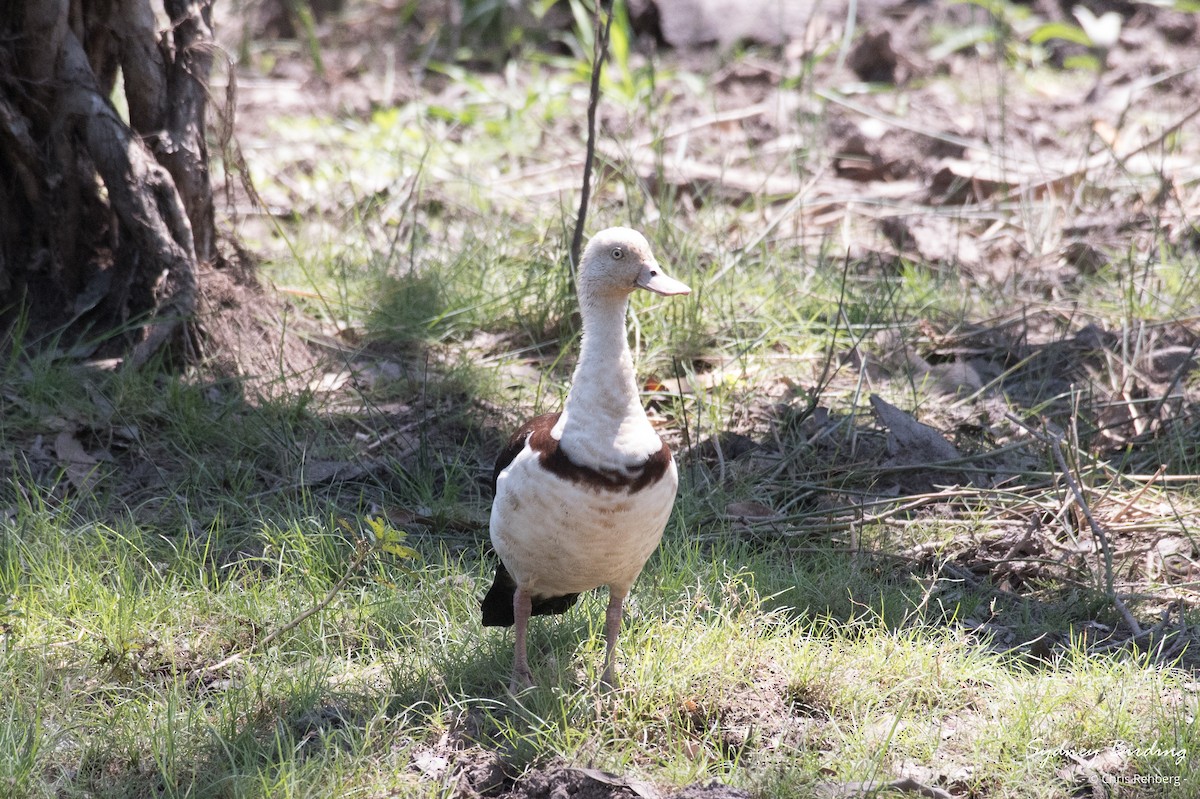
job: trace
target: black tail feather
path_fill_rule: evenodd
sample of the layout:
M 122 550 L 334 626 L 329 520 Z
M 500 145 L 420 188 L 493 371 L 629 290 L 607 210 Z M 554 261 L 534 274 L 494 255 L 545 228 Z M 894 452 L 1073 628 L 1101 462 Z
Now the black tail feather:
M 484 626 L 512 626 L 515 622 L 513 604 L 513 598 L 516 588 L 515 582 L 507 571 L 502 562 L 498 562 L 494 580 L 490 589 L 481 602 L 482 617 Z
M 513 597 L 517 587 L 515 582 L 502 562 L 498 562 L 493 584 L 481 602 L 482 622 L 484 626 L 512 626 L 515 622 L 513 606 Z M 565 595 L 533 598 L 531 615 L 535 616 L 565 613 L 577 601 L 579 593 Z

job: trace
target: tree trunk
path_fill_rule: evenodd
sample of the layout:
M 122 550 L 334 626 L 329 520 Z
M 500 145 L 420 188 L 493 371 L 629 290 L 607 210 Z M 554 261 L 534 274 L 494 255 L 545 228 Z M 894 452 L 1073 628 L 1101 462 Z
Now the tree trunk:
M 20 324 L 27 337 L 53 333 L 100 342 L 126 356 L 126 363 L 139 366 L 171 340 L 179 340 L 196 308 L 198 268 L 217 259 L 214 211 L 205 138 L 206 88 L 212 60 L 211 0 L 163 0 L 168 19 L 156 19 L 150 0 L 0 0 L 0 297 L 0 326 Z M 129 117 L 124 120 L 111 100 L 119 78 Z

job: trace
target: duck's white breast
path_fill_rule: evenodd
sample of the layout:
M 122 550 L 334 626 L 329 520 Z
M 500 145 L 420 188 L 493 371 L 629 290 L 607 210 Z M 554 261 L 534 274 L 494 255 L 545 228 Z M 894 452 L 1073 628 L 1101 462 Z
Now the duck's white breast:
M 489 525 L 493 546 L 518 584 L 537 597 L 583 592 L 606 584 L 620 591 L 628 590 L 659 543 L 676 495 L 678 476 L 673 458 L 658 478 L 641 485 L 614 486 L 558 474 L 543 464 L 540 454 L 528 442 L 499 477 Z

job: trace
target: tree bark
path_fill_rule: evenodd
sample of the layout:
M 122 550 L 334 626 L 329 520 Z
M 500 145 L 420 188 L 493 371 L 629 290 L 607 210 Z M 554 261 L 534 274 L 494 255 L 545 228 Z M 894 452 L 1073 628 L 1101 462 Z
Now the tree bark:
M 126 330 L 108 340 L 108 347 L 122 349 L 128 364 L 139 367 L 184 329 L 196 309 L 198 266 L 217 261 L 215 219 L 205 138 L 206 84 L 212 62 L 211 0 L 164 0 L 169 19 L 157 19 L 148 0 L 0 0 L 0 292 L 0 324 L 20 321 L 33 332 L 100 337 Z M 130 120 L 124 121 L 110 99 L 120 74 Z

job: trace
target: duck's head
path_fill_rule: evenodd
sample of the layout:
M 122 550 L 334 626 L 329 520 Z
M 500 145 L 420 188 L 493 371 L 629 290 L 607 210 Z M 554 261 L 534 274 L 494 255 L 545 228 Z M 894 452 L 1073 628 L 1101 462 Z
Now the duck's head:
M 579 272 L 580 294 L 592 297 L 626 297 L 639 287 L 664 296 L 687 294 L 691 291 L 687 285 L 667 275 L 658 264 L 646 239 L 637 231 L 623 227 L 612 227 L 599 232 L 592 237 L 582 255 Z

